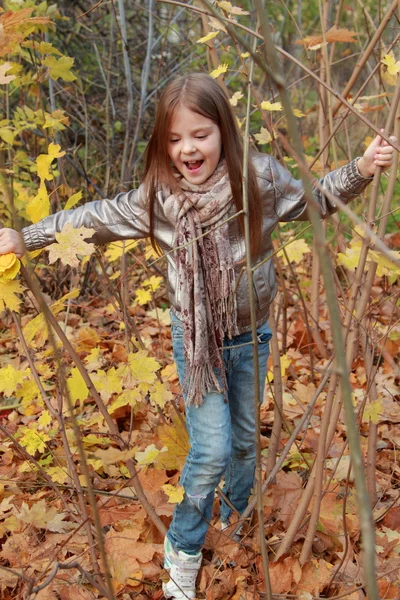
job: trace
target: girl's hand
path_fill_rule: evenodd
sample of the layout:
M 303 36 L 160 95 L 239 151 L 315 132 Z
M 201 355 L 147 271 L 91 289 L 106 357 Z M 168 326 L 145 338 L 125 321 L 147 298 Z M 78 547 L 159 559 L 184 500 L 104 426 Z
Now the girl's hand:
M 0 231 L 0 255 L 11 253 L 15 253 L 18 258 L 21 258 L 25 252 L 25 248 L 22 235 L 18 232 L 10 228 L 2 228 Z
M 361 174 L 365 177 L 370 177 L 374 175 L 377 167 L 382 167 L 383 171 L 389 168 L 392 163 L 395 149 L 391 146 L 378 135 L 370 144 L 366 150 L 362 158 L 358 159 L 358 167 Z M 395 136 L 391 136 L 389 139 L 397 144 L 397 140 Z

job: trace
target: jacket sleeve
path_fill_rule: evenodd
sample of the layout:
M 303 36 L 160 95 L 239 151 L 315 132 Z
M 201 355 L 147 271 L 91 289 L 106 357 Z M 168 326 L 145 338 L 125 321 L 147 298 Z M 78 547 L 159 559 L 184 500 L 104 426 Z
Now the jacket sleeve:
M 46 246 L 54 242 L 56 233 L 60 232 L 66 223 L 71 223 L 74 228 L 85 227 L 95 229 L 96 233 L 86 239 L 97 244 L 102 244 L 118 240 L 143 238 L 149 236 L 149 222 L 143 185 L 136 190 L 118 194 L 115 198 L 89 202 L 75 209 L 61 211 L 49 216 L 34 224 L 22 229 L 23 239 L 28 250 L 32 251 Z
M 279 221 L 308 220 L 306 199 L 302 182 L 293 178 L 288 170 L 271 157 L 271 170 L 275 192 L 275 210 Z M 373 178 L 362 176 L 358 168 L 358 157 L 343 166 L 329 173 L 318 181 L 323 190 L 326 190 L 343 202 L 347 203 L 362 193 Z M 325 196 L 323 192 L 314 185 L 313 194 L 319 205 L 321 214 L 324 218 L 336 211 L 336 205 Z

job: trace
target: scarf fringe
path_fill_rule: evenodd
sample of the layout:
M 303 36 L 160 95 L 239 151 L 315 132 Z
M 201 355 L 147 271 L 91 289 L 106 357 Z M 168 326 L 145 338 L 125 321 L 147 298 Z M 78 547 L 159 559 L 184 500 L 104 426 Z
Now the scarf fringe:
M 190 405 L 199 406 L 202 404 L 204 395 L 210 391 L 214 390 L 222 394 L 225 392 L 226 388 L 223 387 L 218 380 L 213 368 L 211 364 L 199 365 L 187 370 L 183 387 L 183 390 L 186 396 L 186 402 Z

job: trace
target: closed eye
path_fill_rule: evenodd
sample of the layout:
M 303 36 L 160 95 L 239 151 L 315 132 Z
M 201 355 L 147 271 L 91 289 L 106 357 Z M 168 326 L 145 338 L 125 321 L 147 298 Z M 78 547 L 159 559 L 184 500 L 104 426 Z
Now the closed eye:
M 172 139 L 171 138 L 170 143 L 175 143 L 179 141 L 179 139 Z
M 195 137 L 198 139 L 204 139 L 208 136 L 206 135 L 199 135 Z

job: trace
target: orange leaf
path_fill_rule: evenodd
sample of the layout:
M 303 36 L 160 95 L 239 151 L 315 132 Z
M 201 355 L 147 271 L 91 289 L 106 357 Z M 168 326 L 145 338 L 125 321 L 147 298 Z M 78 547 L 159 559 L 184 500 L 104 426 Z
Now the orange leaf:
M 339 29 L 335 26 L 334 26 L 326 32 L 325 37 L 321 34 L 313 36 L 308 36 L 302 39 L 295 42 L 297 44 L 301 44 L 305 43 L 307 48 L 315 46 L 324 42 L 355 42 L 354 36 L 358 36 L 357 32 L 351 31 L 343 28 Z

